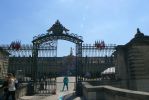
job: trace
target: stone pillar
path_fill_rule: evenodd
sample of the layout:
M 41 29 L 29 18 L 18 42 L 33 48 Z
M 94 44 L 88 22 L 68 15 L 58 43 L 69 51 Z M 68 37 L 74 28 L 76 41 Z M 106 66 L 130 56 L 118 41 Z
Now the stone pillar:
M 134 45 L 128 48 L 128 66 L 130 70 L 129 69 L 130 77 L 130 89 L 142 91 L 149 91 L 149 89 L 146 87 L 148 87 L 149 79 L 148 81 L 149 77 L 149 55 L 148 50 L 149 52 L 149 46 L 147 45 Z
M 129 77 L 128 68 L 126 64 L 127 64 L 126 60 L 127 62 L 126 57 L 126 50 L 124 46 L 120 45 L 116 47 L 116 63 L 115 67 L 116 65 L 115 70 L 116 70 L 115 73 L 116 71 L 116 76 L 120 83 L 120 85 L 119 83 L 120 87 L 124 88 L 128 88 L 129 84 L 129 80 L 128 82 Z

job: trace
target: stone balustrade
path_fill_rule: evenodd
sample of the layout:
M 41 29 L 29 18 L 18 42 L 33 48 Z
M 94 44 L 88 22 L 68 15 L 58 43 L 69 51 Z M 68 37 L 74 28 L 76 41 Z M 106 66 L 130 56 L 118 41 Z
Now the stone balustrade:
M 136 91 L 126 89 L 118 88 L 110 86 L 104 85 L 98 86 L 94 86 L 88 83 L 88 82 L 84 82 L 82 83 L 83 85 L 83 98 L 86 100 L 149 100 L 149 94 L 148 92 Z

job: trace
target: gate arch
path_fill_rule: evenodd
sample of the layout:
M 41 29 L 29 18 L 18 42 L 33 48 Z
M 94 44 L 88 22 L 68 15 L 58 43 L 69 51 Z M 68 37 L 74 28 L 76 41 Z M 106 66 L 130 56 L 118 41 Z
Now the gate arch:
M 78 36 L 77 34 L 67 32 L 70 30 L 66 29 L 58 20 L 54 23 L 52 27 L 48 29 L 46 34 L 42 34 L 34 37 L 32 42 L 33 44 L 33 53 L 32 51 L 33 61 L 32 74 L 32 78 L 36 84 L 36 81 L 38 77 L 37 73 L 38 69 L 37 64 L 38 60 L 37 62 L 38 56 L 38 51 L 41 45 L 46 42 L 51 41 L 52 44 L 54 40 L 55 41 L 56 41 L 60 39 L 61 40 L 65 40 L 76 44 L 76 84 L 78 83 L 79 79 L 79 66 L 81 65 L 82 51 L 82 46 L 83 40 L 82 36 Z M 58 46 L 56 45 L 55 45 L 56 47 Z M 52 48 L 52 45 L 51 46 Z
M 47 41 L 57 40 L 60 39 L 72 42 L 76 44 L 82 43 L 83 41 L 83 40 L 82 36 L 78 36 L 77 34 L 72 33 L 68 33 L 69 30 L 67 29 L 57 20 L 53 26 L 49 29 L 46 31 L 49 33 L 39 35 L 34 37 L 32 43 L 34 44 L 38 44 L 39 45 Z

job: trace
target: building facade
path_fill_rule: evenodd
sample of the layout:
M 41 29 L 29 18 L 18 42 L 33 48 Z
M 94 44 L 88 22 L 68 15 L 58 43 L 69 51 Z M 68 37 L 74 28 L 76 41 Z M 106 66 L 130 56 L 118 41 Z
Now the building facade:
M 7 74 L 8 69 L 8 65 L 9 53 L 8 52 L 4 50 L 0 47 L 0 79 L 4 79 Z

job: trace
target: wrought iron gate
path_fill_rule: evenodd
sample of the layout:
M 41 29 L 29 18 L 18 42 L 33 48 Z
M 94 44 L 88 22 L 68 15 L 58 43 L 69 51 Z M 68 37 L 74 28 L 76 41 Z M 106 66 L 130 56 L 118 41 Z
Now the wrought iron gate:
M 51 41 L 56 41 L 60 39 L 63 40 L 69 41 L 76 44 L 76 84 L 78 81 L 78 73 L 77 73 L 79 69 L 80 68 L 78 68 L 81 61 L 82 55 L 82 41 L 83 43 L 82 37 L 72 33 L 68 33 L 69 30 L 67 29 L 63 26 L 62 25 L 59 21 L 55 21 L 57 22 L 46 32 L 48 32 L 47 34 L 43 34 L 36 37 L 34 39 L 32 42 L 33 42 L 33 69 L 32 74 L 33 72 L 32 78 L 33 76 L 34 83 L 38 83 L 37 79 L 39 78 L 38 68 L 39 50 L 41 49 L 39 49 L 42 45 L 44 46 L 46 42 Z M 56 60 L 54 61 L 57 61 L 57 55 L 55 55 Z M 53 62 L 54 65 L 57 62 Z M 53 56 L 52 59 L 54 58 Z M 54 75 L 56 75 L 55 73 Z M 47 76 L 46 74 L 45 76 Z M 56 46 L 57 48 L 57 45 Z
M 113 54 L 115 50 L 116 45 L 114 44 L 105 44 L 104 42 L 103 46 L 99 46 L 99 47 L 96 45 L 103 45 L 100 42 L 98 43 L 95 42 L 95 44 L 84 44 L 82 47 L 82 69 L 80 69 L 81 73 L 82 73 L 81 78 L 82 76 L 81 80 L 84 81 L 91 80 L 91 79 L 95 80 L 99 80 L 101 77 L 101 73 L 108 68 L 116 66 L 115 65 L 115 61 L 114 54 Z M 87 74 L 90 74 L 90 76 L 87 76 Z

